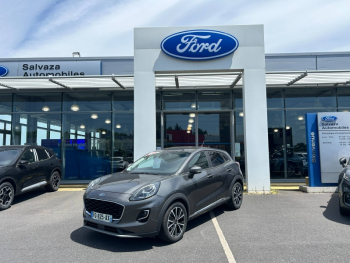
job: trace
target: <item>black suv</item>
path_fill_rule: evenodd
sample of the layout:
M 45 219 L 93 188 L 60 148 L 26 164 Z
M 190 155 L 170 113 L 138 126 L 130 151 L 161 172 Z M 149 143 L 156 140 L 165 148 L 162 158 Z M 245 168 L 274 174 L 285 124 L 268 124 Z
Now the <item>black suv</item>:
M 46 186 L 49 191 L 57 191 L 59 187 L 61 178 L 61 163 L 54 152 L 49 148 L 38 146 L 0 146 L 0 211 L 10 207 L 14 199 L 14 196 L 37 188 Z
M 340 214 L 345 215 L 350 215 L 350 158 L 348 162 L 345 157 L 343 157 L 339 159 L 339 161 L 343 168 L 344 168 L 340 174 L 338 180 L 339 201 L 339 208 Z

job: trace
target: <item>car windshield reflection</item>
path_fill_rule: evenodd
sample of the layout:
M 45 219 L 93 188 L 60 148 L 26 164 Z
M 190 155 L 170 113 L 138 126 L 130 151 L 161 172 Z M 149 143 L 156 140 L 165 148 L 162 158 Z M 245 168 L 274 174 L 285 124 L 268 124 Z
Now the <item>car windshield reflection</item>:
M 170 175 L 175 173 L 189 156 L 191 152 L 177 151 L 167 151 L 163 152 L 153 152 L 146 155 L 141 158 L 126 169 L 126 171 L 133 174 L 137 173 L 148 174 Z

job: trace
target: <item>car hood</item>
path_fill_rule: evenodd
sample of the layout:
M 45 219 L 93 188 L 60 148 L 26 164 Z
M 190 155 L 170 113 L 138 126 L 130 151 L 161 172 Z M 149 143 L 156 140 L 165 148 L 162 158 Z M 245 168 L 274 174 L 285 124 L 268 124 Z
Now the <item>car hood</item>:
M 138 189 L 146 185 L 164 180 L 170 176 L 155 175 L 149 174 L 138 174 L 118 173 L 113 174 L 101 177 L 101 181 L 92 188 L 92 190 L 99 191 L 119 193 L 123 193 L 132 194 Z

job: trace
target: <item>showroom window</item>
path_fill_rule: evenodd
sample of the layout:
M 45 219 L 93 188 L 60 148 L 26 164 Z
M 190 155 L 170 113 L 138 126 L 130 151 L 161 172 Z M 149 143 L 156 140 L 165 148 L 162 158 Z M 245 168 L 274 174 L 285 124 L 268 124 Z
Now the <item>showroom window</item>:
M 19 93 L 14 95 L 14 99 L 13 110 L 15 112 L 54 112 L 61 111 L 61 93 Z
M 64 93 L 63 98 L 63 111 L 72 112 L 76 112 L 87 111 L 91 112 L 100 111 L 111 111 L 112 92 L 73 92 L 71 93 Z M 115 105 L 118 105 L 118 99 Z
M 336 98 L 335 93 L 336 95 L 335 89 L 331 89 L 309 88 L 296 88 L 292 89 L 285 89 L 285 107 L 288 108 L 329 108 L 336 107 Z
M 12 94 L 6 94 L 0 93 L 0 113 L 4 113 L 11 112 L 12 106 Z

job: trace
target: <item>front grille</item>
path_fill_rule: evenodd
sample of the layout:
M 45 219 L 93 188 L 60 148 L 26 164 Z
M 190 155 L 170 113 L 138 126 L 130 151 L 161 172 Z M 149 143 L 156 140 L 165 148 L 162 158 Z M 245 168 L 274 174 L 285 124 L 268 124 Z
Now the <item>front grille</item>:
M 95 228 L 98 228 L 98 224 L 92 222 L 86 221 L 85 220 L 85 225 L 88 226 Z
M 112 215 L 114 220 L 115 219 L 120 219 L 123 213 L 124 208 L 125 207 L 121 205 L 116 203 L 105 201 L 93 199 L 85 199 L 84 201 L 86 210 L 91 213 L 91 211 Z
M 120 233 L 118 231 L 117 228 L 106 226 L 104 226 L 104 230 L 110 232 L 112 232 L 118 234 Z

